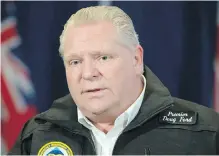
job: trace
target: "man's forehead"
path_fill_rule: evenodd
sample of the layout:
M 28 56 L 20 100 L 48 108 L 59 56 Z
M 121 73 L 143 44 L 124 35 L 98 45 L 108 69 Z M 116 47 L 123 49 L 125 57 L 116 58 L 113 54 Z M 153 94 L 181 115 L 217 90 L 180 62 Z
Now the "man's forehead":
M 118 54 L 124 52 L 126 53 L 132 51 L 132 49 L 126 45 L 119 42 L 116 42 L 115 40 L 114 44 L 108 44 L 110 45 L 104 48 L 93 48 L 93 47 L 89 49 L 90 48 L 82 49 L 84 48 L 80 49 L 72 49 L 71 51 L 67 51 L 63 53 L 65 54 L 62 56 L 66 59 L 76 58 L 80 57 L 91 56 L 91 57 L 99 55 L 120 55 Z
M 105 22 L 91 23 L 87 23 L 80 25 L 76 26 L 72 25 L 68 26 L 66 30 L 66 36 L 67 38 L 71 38 L 76 36 L 82 38 L 92 36 L 110 36 L 118 33 L 114 25 L 110 22 L 107 22 L 103 21 Z
M 86 44 L 92 44 L 92 46 L 99 46 L 100 44 L 103 45 L 107 46 L 108 42 L 112 42 L 110 41 L 113 40 L 117 37 L 117 35 L 116 31 L 112 30 L 106 28 L 104 29 L 97 27 L 91 26 L 91 28 L 82 26 L 83 27 L 75 27 L 77 28 L 72 27 L 68 28 L 65 34 L 66 35 L 64 38 L 64 49 L 68 49 L 73 47 L 88 46 L 90 46 Z
M 115 50 L 121 47 L 121 46 L 127 48 L 128 46 L 125 42 L 124 38 L 123 38 L 117 33 L 116 29 L 112 24 L 112 23 L 107 22 L 103 22 L 101 23 L 95 23 L 83 25 L 75 27 L 73 26 L 68 28 L 68 30 L 66 33 L 66 37 L 64 41 L 64 53 L 68 56 L 73 54 L 74 53 L 78 55 L 79 53 L 82 54 L 89 52 L 90 53 L 117 51 Z

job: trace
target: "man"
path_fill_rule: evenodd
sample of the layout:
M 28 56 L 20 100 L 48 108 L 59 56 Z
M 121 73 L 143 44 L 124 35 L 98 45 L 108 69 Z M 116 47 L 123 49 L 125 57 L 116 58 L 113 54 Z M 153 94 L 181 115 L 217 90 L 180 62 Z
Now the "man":
M 185 155 L 190 154 L 219 154 L 219 115 L 211 109 L 205 107 L 188 101 L 172 97 L 167 89 L 152 72 L 149 68 L 143 65 L 143 49 L 140 45 L 130 17 L 119 8 L 110 6 L 97 6 L 81 9 L 75 14 L 73 14 L 67 22 L 60 38 L 60 53 L 63 59 L 65 67 L 67 80 L 70 94 L 55 101 L 49 110 L 38 115 L 25 124 L 23 129 L 14 147 L 9 154 L 42 155 L 54 154 L 71 155 L 145 155 L 172 154 L 176 155 L 181 154 Z

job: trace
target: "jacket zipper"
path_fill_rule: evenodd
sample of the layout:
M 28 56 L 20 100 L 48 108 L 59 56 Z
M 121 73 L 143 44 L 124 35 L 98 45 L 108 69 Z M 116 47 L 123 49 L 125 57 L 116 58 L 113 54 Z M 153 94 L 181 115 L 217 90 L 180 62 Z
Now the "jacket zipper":
M 116 145 L 122 134 L 123 134 L 129 131 L 138 127 L 144 123 L 149 119 L 153 117 L 159 113 L 172 106 L 173 105 L 171 102 L 170 104 L 165 106 L 166 107 L 162 107 L 149 116 L 144 120 L 130 129 L 128 128 L 123 130 L 123 131 L 119 136 L 115 143 L 115 145 L 116 147 Z M 148 152 L 144 154 L 149 155 L 151 154 L 150 149 L 151 148 L 147 148 L 146 152 Z M 115 146 L 114 148 L 112 154 L 115 155 Z

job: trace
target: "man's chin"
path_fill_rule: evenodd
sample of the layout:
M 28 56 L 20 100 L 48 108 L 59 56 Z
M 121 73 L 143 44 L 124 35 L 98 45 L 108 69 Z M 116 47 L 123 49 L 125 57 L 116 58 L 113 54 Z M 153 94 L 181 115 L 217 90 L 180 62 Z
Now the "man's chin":
M 103 110 L 95 110 L 91 112 L 93 115 L 97 116 L 102 115 L 106 112 L 108 111 L 105 109 Z

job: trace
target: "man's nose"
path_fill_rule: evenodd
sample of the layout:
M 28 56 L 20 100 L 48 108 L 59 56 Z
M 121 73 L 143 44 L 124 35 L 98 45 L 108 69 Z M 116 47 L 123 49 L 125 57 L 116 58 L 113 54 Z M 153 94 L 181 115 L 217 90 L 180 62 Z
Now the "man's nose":
M 87 61 L 83 61 L 82 68 L 82 78 L 86 80 L 92 80 L 96 79 L 99 75 L 99 73 L 96 66 L 95 62 L 90 60 L 85 60 Z

